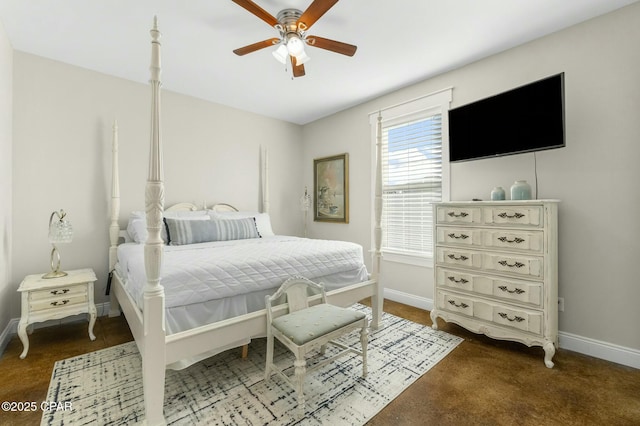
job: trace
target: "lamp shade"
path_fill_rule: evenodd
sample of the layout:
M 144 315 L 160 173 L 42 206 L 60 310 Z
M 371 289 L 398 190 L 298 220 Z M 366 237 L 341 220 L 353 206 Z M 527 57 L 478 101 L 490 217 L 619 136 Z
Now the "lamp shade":
M 311 59 L 306 53 L 305 51 L 302 51 L 302 53 L 296 56 L 295 55 L 296 61 L 296 65 L 301 65 L 307 62 Z
M 283 44 L 281 44 L 278 48 L 278 49 L 272 52 L 273 56 L 280 62 L 283 64 L 286 64 L 286 60 L 288 56 L 288 52 L 287 47 Z
M 73 229 L 71 223 L 65 219 L 66 214 L 62 209 L 60 213 L 56 212 L 53 213 L 50 221 L 49 232 L 49 242 L 53 244 L 68 243 L 72 242 L 73 234 Z M 54 221 L 53 219 L 54 214 L 58 216 L 60 220 Z
M 66 213 L 62 210 L 52 212 L 49 221 L 49 228 L 48 237 L 49 241 L 52 245 L 52 249 L 50 257 L 51 271 L 42 276 L 45 279 L 59 278 L 67 275 L 67 273 L 60 270 L 60 257 L 55 244 L 68 243 L 72 242 L 73 230 L 70 222 L 65 219 Z
M 294 56 L 298 56 L 304 52 L 304 44 L 302 40 L 296 35 L 293 35 L 288 39 L 286 47 L 290 55 Z

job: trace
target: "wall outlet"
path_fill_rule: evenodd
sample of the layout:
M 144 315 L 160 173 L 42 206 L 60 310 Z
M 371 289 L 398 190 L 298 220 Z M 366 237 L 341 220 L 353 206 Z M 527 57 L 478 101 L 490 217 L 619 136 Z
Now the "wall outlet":
M 565 308 L 564 299 L 563 297 L 559 297 L 558 300 L 558 311 L 563 312 L 564 312 L 564 306 Z

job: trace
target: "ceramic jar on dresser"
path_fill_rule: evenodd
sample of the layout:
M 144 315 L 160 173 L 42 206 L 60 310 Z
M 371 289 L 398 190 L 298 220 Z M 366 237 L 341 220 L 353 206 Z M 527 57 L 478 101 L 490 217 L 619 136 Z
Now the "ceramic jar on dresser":
M 544 364 L 551 369 L 554 365 L 552 361 L 558 341 L 558 318 L 557 200 L 526 200 L 528 201 L 452 202 L 434 204 L 435 277 L 434 307 L 431 313 L 433 328 L 437 328 L 437 317 L 456 323 L 471 331 L 499 339 L 517 341 L 530 346 L 542 346 L 545 353 Z

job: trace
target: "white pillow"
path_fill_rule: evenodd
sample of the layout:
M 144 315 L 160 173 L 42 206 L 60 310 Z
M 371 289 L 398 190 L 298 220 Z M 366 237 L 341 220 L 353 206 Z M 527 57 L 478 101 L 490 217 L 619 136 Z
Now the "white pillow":
M 130 215 L 127 227 L 127 231 L 134 242 L 139 243 L 145 243 L 148 235 L 146 221 L 146 214 L 142 211 L 133 211 Z M 179 218 L 186 220 L 209 220 L 209 216 L 205 210 L 198 211 L 176 211 L 164 212 L 164 217 Z M 161 236 L 166 245 L 168 241 L 166 229 L 163 223 Z
M 212 218 L 227 219 L 233 218 L 235 219 L 252 217 L 255 218 L 257 230 L 260 235 L 260 237 L 273 236 L 275 235 L 272 229 L 270 221 L 270 217 L 268 213 L 250 212 L 241 211 L 237 212 L 216 212 L 209 209 L 208 213 Z

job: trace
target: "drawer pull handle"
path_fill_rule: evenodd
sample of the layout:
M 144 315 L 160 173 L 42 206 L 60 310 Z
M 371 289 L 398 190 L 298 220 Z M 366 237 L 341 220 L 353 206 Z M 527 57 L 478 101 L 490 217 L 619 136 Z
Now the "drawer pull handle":
M 50 293 L 54 295 L 61 294 L 65 294 L 69 292 L 71 290 L 69 289 L 63 289 L 61 290 L 52 290 Z
M 499 286 L 498 288 L 504 292 L 507 292 L 511 294 L 522 294 L 526 291 L 519 288 L 516 287 L 514 290 L 510 290 L 506 287 L 508 286 Z
M 457 213 L 453 212 L 449 212 L 448 215 L 448 216 L 453 217 L 461 217 L 463 218 L 469 215 L 468 213 L 464 212 Z
M 509 318 L 509 316 L 505 313 L 500 312 L 499 315 L 501 317 L 504 319 L 506 319 L 511 322 L 521 322 L 525 320 L 525 319 L 519 316 L 515 316 L 514 318 Z
M 449 254 L 448 257 L 453 260 L 460 260 L 465 261 L 469 259 L 468 257 L 463 255 L 457 256 L 453 254 Z
M 469 305 L 463 302 L 459 303 L 459 304 L 457 303 L 453 300 L 449 300 L 448 303 L 455 307 L 460 308 L 464 308 L 462 309 L 469 307 Z
M 503 212 L 497 215 L 498 216 L 504 219 L 504 218 L 509 219 L 520 219 L 525 216 L 525 214 L 519 213 L 517 212 L 511 215 L 505 212 Z
M 65 305 L 71 301 L 69 299 L 65 299 L 61 301 L 55 301 L 50 303 L 52 306 Z
M 462 240 L 469 238 L 469 236 L 465 234 L 461 234 L 457 235 L 454 233 L 450 233 L 447 235 L 451 238 L 458 239 L 464 239 Z
M 525 266 L 525 264 L 516 261 L 515 263 L 511 264 L 504 260 L 498 262 L 500 265 L 505 266 L 511 268 L 520 268 Z
M 498 237 L 498 241 L 499 240 L 504 243 L 514 243 L 518 244 L 524 242 L 525 240 L 521 238 L 517 237 L 512 238 L 514 239 L 509 240 L 508 237 L 504 236 L 502 237 Z
M 457 279 L 453 276 L 449 276 L 447 277 L 451 282 L 465 284 L 469 282 L 469 281 L 463 278 Z

